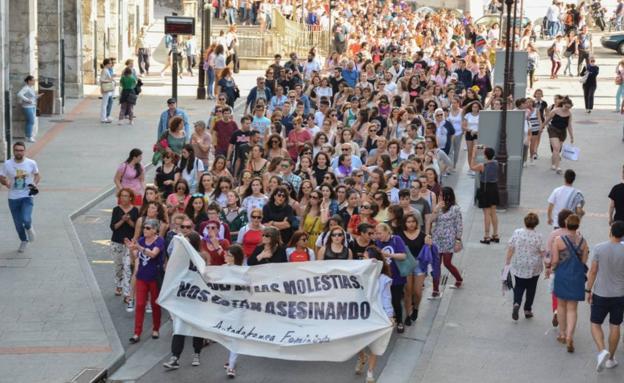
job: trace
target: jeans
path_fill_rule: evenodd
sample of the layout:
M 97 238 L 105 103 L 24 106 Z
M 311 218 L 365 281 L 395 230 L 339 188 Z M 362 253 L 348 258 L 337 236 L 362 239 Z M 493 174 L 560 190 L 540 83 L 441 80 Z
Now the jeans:
M 615 27 L 616 31 L 621 31 L 624 21 L 624 16 L 616 16 L 616 23 Z
M 242 24 L 246 22 L 248 17 L 246 8 L 244 7 L 239 7 L 239 24 Z
M 596 90 L 596 86 L 588 86 L 584 84 L 583 85 L 583 92 L 584 96 L 585 108 L 587 110 L 592 110 L 594 105 L 594 95 Z
M 106 121 L 110 115 L 112 107 L 112 98 L 113 92 L 106 92 L 102 94 L 101 112 L 100 119 L 102 121 Z
M 566 65 L 564 69 L 563 74 L 564 76 L 566 73 L 570 73 L 568 74 L 572 75 L 571 69 L 572 61 L 572 55 L 571 55 L 567 57 L 566 56 L 566 61 L 567 59 Z
M 537 283 L 540 275 L 529 278 L 520 278 L 514 275 L 515 283 L 513 290 L 514 290 L 514 305 L 521 305 L 523 296 L 526 290 L 526 298 L 524 306 L 524 311 L 531 311 L 536 291 Z
M 548 31 L 548 35 L 553 39 L 558 31 L 558 22 L 548 21 L 547 25 Z
M 27 241 L 27 237 L 26 230 L 30 229 L 32 224 L 33 197 L 25 197 L 21 198 L 8 200 L 9 207 L 17 233 L 21 241 L 23 242 Z
M 214 96 L 215 75 L 215 69 L 212 67 L 208 67 L 207 73 L 208 85 L 208 95 L 210 96 Z
M 138 55 L 138 62 L 139 66 L 140 74 L 148 73 L 149 74 L 150 63 L 149 54 L 149 49 L 145 48 L 140 48 L 139 47 L 137 57 Z
M 36 115 L 36 108 L 34 107 L 25 107 L 23 108 L 22 109 L 26 120 L 25 129 L 25 134 L 26 138 L 31 138 L 33 135 L 33 128 L 35 123 Z
M 185 339 L 186 337 L 183 335 L 174 334 L 172 339 L 171 346 L 171 352 L 173 356 L 179 358 L 183 351 L 184 347 Z M 203 347 L 204 339 L 199 337 L 192 337 L 192 341 L 194 353 L 199 354 Z
M 228 25 L 231 25 L 236 23 L 236 9 L 234 8 L 227 8 L 226 11 L 226 18 Z
M 142 331 L 147 300 L 149 293 L 149 297 L 153 312 L 152 313 L 153 331 L 159 331 L 161 318 L 161 307 L 156 303 L 156 299 L 158 296 L 157 280 L 149 281 L 145 281 L 140 279 L 136 279 L 135 289 L 136 293 L 136 306 L 134 335 L 141 336 Z
M 616 111 L 620 111 L 622 104 L 622 98 L 624 95 L 624 81 L 623 83 L 619 85 L 616 91 Z

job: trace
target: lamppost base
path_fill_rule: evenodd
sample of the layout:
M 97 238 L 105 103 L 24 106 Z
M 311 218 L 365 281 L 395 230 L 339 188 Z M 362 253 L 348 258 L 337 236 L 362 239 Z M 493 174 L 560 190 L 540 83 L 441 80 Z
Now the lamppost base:
M 197 99 L 206 99 L 206 88 L 204 87 L 198 87 L 197 90 Z

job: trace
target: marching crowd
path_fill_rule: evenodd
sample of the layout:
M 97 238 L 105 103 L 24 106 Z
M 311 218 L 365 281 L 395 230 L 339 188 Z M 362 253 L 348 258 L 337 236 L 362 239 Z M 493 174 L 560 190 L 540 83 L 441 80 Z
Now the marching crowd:
M 439 299 L 442 264 L 454 278 L 449 288 L 463 288 L 463 277 L 452 258 L 464 248 L 462 212 L 447 176 L 458 172 L 463 145 L 467 152 L 468 176 L 479 179 L 476 200 L 484 219 L 483 246 L 502 241 L 497 218 L 499 166 L 494 148 L 479 145 L 479 115 L 482 110 L 521 109 L 525 114 L 525 165 L 538 166 L 538 153 L 542 132 L 546 131 L 552 151 L 551 170 L 562 175 L 560 149 L 568 137 L 573 144 L 572 101 L 566 96 L 555 96 L 554 101 L 544 100 L 542 91 L 536 88 L 530 98 L 503 99 L 503 88 L 493 85 L 494 51 L 499 45 L 497 27 L 476 26 L 469 15 L 459 17 L 447 11 L 416 15 L 409 6 L 371 1 L 339 2 L 334 30 L 334 52 L 322 62 L 313 48 L 304 59 L 291 52 L 285 62 L 279 53 L 243 101 L 243 116 L 234 115 L 234 107 L 241 94 L 226 58 L 227 47 L 217 42 L 204 53 L 204 69 L 215 85 L 208 90 L 215 103 L 208 118 L 192 121 L 172 97 L 158 122 L 157 138 L 150 155 L 156 174 L 149 180 L 143 162 L 149 155 L 133 148 L 114 174 L 118 198 L 110 222 L 115 294 L 123 298 L 127 312 L 136 312 L 131 344 L 141 341 L 145 313 L 152 313 L 152 338 L 158 338 L 162 313 L 156 301 L 174 236 L 183 234 L 209 265 L 254 265 L 281 262 L 376 259 L 384 263 L 379 285 L 384 308 L 400 334 L 417 321 L 426 277 L 431 276 L 433 287 L 429 299 Z M 560 329 L 557 339 L 573 353 L 577 303 L 587 298 L 592 304 L 592 331 L 599 349 L 598 367 L 616 367 L 614 334 L 605 347 L 600 325 L 609 312 L 612 334 L 619 330 L 624 309 L 624 215 L 623 183 L 611 190 L 611 241 L 595 248 L 593 261 L 587 274 L 588 244 L 578 232 L 585 202 L 582 193 L 572 186 L 576 174 L 570 170 L 564 173 L 565 184 L 549 196 L 548 222 L 554 229 L 546 245 L 534 230 L 540 219 L 532 212 L 524 218 L 525 227 L 510 235 L 506 270 L 515 278 L 512 318 L 517 320 L 524 295 L 524 317 L 531 318 L 536 285 L 544 268 L 553 282 L 553 325 Z M 122 73 L 120 121 L 132 117 L 139 79 L 130 60 Z M 109 122 L 111 84 L 115 82 L 110 59 L 104 60 L 102 74 L 102 122 Z M 374 382 L 375 355 L 361 353 L 355 370 L 359 375 L 367 367 L 366 382 Z M 172 340 L 172 357 L 164 366 L 175 370 L 185 339 L 177 334 Z M 15 220 L 22 242 L 33 232 L 29 219 Z M 15 171 L 5 164 L 0 181 L 11 189 Z M 193 365 L 199 365 L 204 340 L 195 337 Z M 228 377 L 235 377 L 236 354 L 231 355 L 225 366 Z M 26 183 L 20 182 L 19 198 L 28 198 Z M 36 93 L 24 92 L 23 97 L 36 97 Z M 228 0 L 225 13 L 236 1 Z M 35 165 L 27 173 L 34 178 Z

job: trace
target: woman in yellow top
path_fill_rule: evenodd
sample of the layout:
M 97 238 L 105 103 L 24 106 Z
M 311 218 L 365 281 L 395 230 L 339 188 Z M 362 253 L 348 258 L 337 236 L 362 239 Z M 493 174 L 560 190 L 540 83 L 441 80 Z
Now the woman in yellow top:
M 328 211 L 322 211 L 321 206 L 321 200 L 322 196 L 320 192 L 315 190 L 310 193 L 308 204 L 303 214 L 302 227 L 303 231 L 308 234 L 307 246 L 311 249 L 318 250 L 315 246 L 318 236 L 322 233 L 325 222 L 327 222 L 329 216 Z

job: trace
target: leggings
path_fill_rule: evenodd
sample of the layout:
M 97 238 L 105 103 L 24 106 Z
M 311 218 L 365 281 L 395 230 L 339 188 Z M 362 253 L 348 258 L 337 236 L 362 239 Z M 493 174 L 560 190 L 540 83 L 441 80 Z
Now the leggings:
M 531 311 L 536 291 L 537 283 L 540 275 L 529 278 L 521 278 L 514 275 L 515 283 L 513 290 L 514 292 L 514 305 L 521 305 L 523 296 L 526 290 L 526 297 L 524 307 L 524 311 Z
M 172 339 L 171 346 L 171 352 L 174 357 L 179 358 L 183 351 L 186 337 L 183 335 L 174 334 Z M 195 355 L 200 353 L 204 343 L 204 339 L 199 337 L 192 337 L 192 342 L 193 348 Z
M 596 86 L 588 86 L 584 84 L 583 85 L 583 90 L 585 106 L 585 109 L 590 110 L 592 110 L 594 105 L 594 95 L 596 90 Z
M 141 336 L 148 294 L 153 311 L 152 316 L 152 323 L 153 321 L 152 330 L 155 331 L 159 331 L 161 318 L 161 311 L 160 306 L 155 302 L 158 295 L 157 280 L 147 281 L 136 279 L 136 283 L 135 287 L 136 293 L 135 324 L 134 335 Z
M 403 316 L 402 309 L 402 303 L 405 284 L 397 285 L 392 284 L 391 289 L 391 295 L 392 305 L 395 312 L 395 318 L 397 323 L 402 323 L 403 319 L 402 314 Z
M 461 283 L 463 280 L 458 270 L 452 263 L 452 259 L 453 253 L 440 253 L 440 256 L 444 265 L 449 271 L 453 276 L 457 282 Z M 433 271 L 434 276 L 433 281 L 433 292 L 439 292 L 439 286 L 441 271 L 440 272 L 441 267 L 440 262 L 433 262 L 433 267 L 439 269 Z

